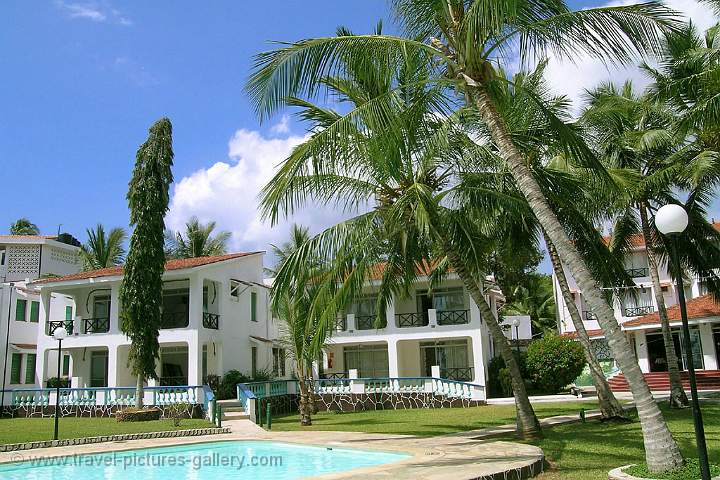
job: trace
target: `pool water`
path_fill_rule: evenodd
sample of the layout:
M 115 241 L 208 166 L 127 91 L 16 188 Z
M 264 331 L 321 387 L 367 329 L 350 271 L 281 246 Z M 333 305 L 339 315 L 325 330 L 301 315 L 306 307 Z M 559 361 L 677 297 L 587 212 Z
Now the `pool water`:
M 45 458 L 35 455 L 31 451 L 19 452 L 16 458 L 25 460 L 7 464 L 0 464 L 0 480 L 50 480 L 65 479 L 100 480 L 167 480 L 276 479 L 296 479 L 391 463 L 406 459 L 410 455 L 380 452 L 308 446 L 266 441 L 223 441 L 218 442 L 184 445 L 52 458 Z

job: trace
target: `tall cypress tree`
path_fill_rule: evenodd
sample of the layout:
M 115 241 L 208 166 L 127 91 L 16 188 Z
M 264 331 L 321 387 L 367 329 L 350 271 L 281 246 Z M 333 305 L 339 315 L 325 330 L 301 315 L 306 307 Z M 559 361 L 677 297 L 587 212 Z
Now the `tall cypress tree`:
M 162 282 L 165 261 L 164 240 L 165 225 L 164 218 L 169 202 L 169 187 L 173 180 L 171 168 L 173 164 L 172 135 L 172 126 L 169 119 L 163 117 L 150 128 L 147 141 L 139 147 L 127 197 L 130 211 L 130 224 L 134 227 L 126 260 L 123 280 L 120 292 L 121 314 L 121 329 L 131 340 L 129 357 L 132 373 L 137 376 L 136 407 L 143 408 L 144 381 L 148 378 L 157 378 L 155 363 L 159 355 L 159 330 L 161 322 Z

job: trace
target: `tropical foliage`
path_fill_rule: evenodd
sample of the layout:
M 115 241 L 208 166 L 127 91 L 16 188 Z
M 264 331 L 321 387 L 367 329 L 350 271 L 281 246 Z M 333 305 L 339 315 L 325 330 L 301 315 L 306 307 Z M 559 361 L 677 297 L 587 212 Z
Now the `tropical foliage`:
M 530 315 L 533 332 L 539 334 L 555 330 L 557 325 L 557 308 L 555 303 L 552 282 L 552 278 L 548 275 L 533 272 L 526 276 L 522 285 L 518 285 L 514 290 L 512 295 L 513 301 L 506 304 L 501 311 L 501 315 Z
M 131 341 L 129 356 L 130 369 L 137 378 L 136 407 L 140 409 L 143 405 L 144 382 L 148 378 L 157 378 L 155 367 L 159 352 L 158 336 L 161 322 L 162 280 L 165 264 L 164 237 L 165 226 L 164 217 L 169 205 L 169 187 L 173 179 L 171 168 L 173 164 L 172 135 L 172 126 L 169 119 L 161 118 L 150 129 L 147 141 L 140 146 L 137 152 L 135 165 L 127 196 L 130 212 L 130 223 L 134 228 L 131 238 L 120 291 L 121 317 L 121 330 Z
M 27 218 L 20 218 L 10 225 L 10 235 L 39 235 L 39 228 Z
M 531 342 L 527 354 L 527 369 L 531 373 L 533 382 L 539 390 L 549 393 L 556 393 L 568 385 L 581 374 L 586 364 L 583 348 L 580 344 L 568 338 L 549 333 L 542 338 Z
M 186 224 L 184 232 L 180 232 L 166 231 L 166 255 L 170 258 L 191 258 L 196 257 L 221 255 L 227 253 L 227 243 L 231 236 L 230 232 L 224 231 L 213 233 L 217 222 L 211 221 L 205 224 L 201 223 L 197 217 L 192 217 Z
M 81 246 L 80 255 L 83 265 L 84 270 L 94 270 L 119 265 L 123 263 L 125 255 L 124 243 L 128 235 L 123 228 L 113 228 L 106 234 L 103 224 L 97 224 L 94 229 L 87 229 L 86 232 L 88 239 L 86 243 Z

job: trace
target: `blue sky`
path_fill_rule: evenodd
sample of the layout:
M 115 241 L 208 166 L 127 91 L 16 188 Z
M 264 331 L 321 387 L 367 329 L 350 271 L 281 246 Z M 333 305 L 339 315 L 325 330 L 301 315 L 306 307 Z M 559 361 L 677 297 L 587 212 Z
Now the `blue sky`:
M 175 176 L 177 182 L 168 223 L 176 228 L 191 214 L 218 220 L 220 227 L 233 232 L 232 249 L 268 248 L 266 244 L 283 240 L 285 226 L 271 229 L 257 218 L 252 198 L 284 153 L 302 139 L 303 129 L 281 115 L 260 126 L 242 90 L 255 53 L 271 48 L 268 40 L 289 40 L 333 34 L 337 25 L 345 25 L 356 31 L 369 31 L 379 19 L 385 20 L 386 30 L 392 29 L 385 0 L 298 0 L 255 2 L 223 0 L 209 3 L 193 1 L 143 1 L 5 0 L 0 8 L 0 153 L 4 177 L 0 215 L 0 232 L 19 216 L 29 217 L 47 234 L 56 233 L 58 225 L 84 241 L 86 228 L 100 222 L 109 227 L 127 225 L 126 191 L 137 147 L 145 140 L 148 127 L 161 116 L 168 116 L 174 124 Z M 329 209 L 303 213 L 298 219 L 318 227 L 342 215 Z M 566 66 L 558 66 L 553 73 L 564 84 L 568 79 Z M 679 7 L 696 13 L 692 0 L 673 0 Z M 570 2 L 575 8 L 592 5 L 598 2 Z M 582 88 L 582 82 L 566 88 Z

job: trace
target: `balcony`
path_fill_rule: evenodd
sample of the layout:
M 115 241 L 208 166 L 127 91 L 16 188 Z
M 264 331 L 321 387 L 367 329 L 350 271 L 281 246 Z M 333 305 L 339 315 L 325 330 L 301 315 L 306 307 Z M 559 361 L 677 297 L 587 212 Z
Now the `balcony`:
M 164 311 L 162 312 L 160 329 L 165 329 L 184 328 L 189 325 L 189 315 L 188 311 L 184 310 L 178 311 Z
M 471 381 L 473 378 L 473 367 L 456 367 L 452 368 L 440 368 L 441 378 L 450 380 L 461 381 Z
M 636 278 L 647 277 L 649 276 L 649 268 L 647 267 L 642 267 L 638 268 L 630 268 L 626 269 L 626 273 L 632 278 Z
M 463 325 L 469 323 L 469 310 L 437 310 L 436 312 L 437 324 L 441 326 L 450 325 Z
M 47 324 L 46 334 L 49 336 L 52 336 L 57 328 L 64 327 L 69 335 L 73 333 L 73 320 L 61 320 L 59 321 L 49 321 Z
M 87 318 L 83 319 L 84 333 L 88 334 L 99 333 L 108 333 L 110 324 L 110 319 L 106 317 L 102 317 L 100 318 Z
M 623 310 L 625 317 L 635 317 L 650 314 L 654 312 L 655 308 L 651 305 L 647 305 L 645 306 L 625 307 Z
M 594 321 L 598 320 L 598 318 L 596 314 L 591 311 L 586 310 L 584 311 L 583 312 L 584 320 L 589 321 Z
M 426 312 L 415 312 L 411 313 L 400 313 L 395 315 L 396 319 L 396 324 L 398 328 L 402 328 L 419 327 L 427 326 L 429 322 L 428 316 Z
M 376 320 L 378 316 L 372 315 L 363 315 L 361 316 L 355 316 L 355 326 L 357 330 L 366 330 L 381 329 L 385 328 L 387 323 L 385 319 L 382 319 L 380 325 L 375 325 Z
M 203 328 L 218 330 L 219 328 L 219 319 L 221 315 L 207 312 L 203 312 Z

